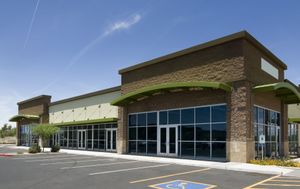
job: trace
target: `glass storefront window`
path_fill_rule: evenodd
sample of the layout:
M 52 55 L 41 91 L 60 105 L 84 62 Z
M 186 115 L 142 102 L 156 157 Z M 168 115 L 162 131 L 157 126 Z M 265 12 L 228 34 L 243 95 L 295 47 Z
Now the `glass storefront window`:
M 146 140 L 146 127 L 139 127 L 138 130 L 138 140 Z
M 195 122 L 194 117 L 194 109 L 192 108 L 188 109 L 185 109 L 181 110 L 181 124 L 186 124 L 193 123 Z
M 194 157 L 194 150 L 195 152 L 194 148 L 195 150 L 194 144 L 196 143 L 192 142 L 181 142 L 181 150 L 182 148 L 181 152 L 181 156 L 186 157 L 184 156 Z
M 194 125 L 182 125 L 181 128 L 181 140 L 184 141 L 182 140 L 190 141 L 194 141 L 194 136 L 195 136 L 194 132 L 195 130 Z
M 226 106 L 214 106 L 211 108 L 212 114 L 212 122 L 226 122 Z
M 157 113 L 155 112 L 151 112 L 153 113 L 148 113 L 147 116 L 147 124 L 148 126 L 152 126 L 157 125 Z
M 129 139 L 129 153 L 148 154 L 158 154 L 172 153 L 180 157 L 212 159 L 213 158 L 226 158 L 226 140 L 227 118 L 227 109 L 225 104 L 223 105 L 210 105 L 206 106 L 167 110 L 162 110 L 157 112 L 135 113 L 129 115 L 129 121 L 133 117 L 137 117 L 138 126 L 134 126 L 131 122 L 128 123 Z M 156 123 L 158 119 L 160 123 Z M 139 121 L 140 118 L 144 121 Z M 175 136 L 174 133 L 178 132 Z
M 146 114 L 144 113 L 140 114 L 138 114 L 137 118 L 138 116 L 138 126 L 146 126 Z
M 226 141 L 226 124 L 224 123 L 215 123 L 217 124 L 212 124 L 212 140 L 215 141 Z
M 59 134 L 56 138 L 57 141 L 53 141 L 56 143 L 59 141 L 60 146 L 62 148 L 79 149 L 80 147 L 78 143 L 78 134 L 80 130 L 83 130 L 85 135 L 84 140 L 84 149 L 88 150 L 101 151 L 106 151 L 106 130 L 109 129 L 114 129 L 118 128 L 116 123 L 112 124 L 105 124 L 85 125 L 71 126 L 61 127 L 60 130 Z
M 225 158 L 226 156 L 226 143 L 219 143 L 216 142 L 212 143 L 212 156 L 218 158 Z
M 148 140 L 157 140 L 157 127 L 148 127 L 147 130 L 148 128 L 147 133 L 148 136 L 147 137 Z
M 262 148 L 264 148 L 264 157 L 275 157 L 279 156 L 280 152 L 280 132 L 281 128 L 280 123 L 280 113 L 273 110 L 268 109 L 261 107 L 256 106 L 253 108 L 255 117 L 254 122 L 254 132 L 253 130 L 255 143 L 256 158 L 261 158 L 262 154 Z M 265 144 L 259 144 L 258 139 L 260 135 L 264 135 L 266 140 Z
M 196 108 L 196 123 L 210 123 L 210 107 L 199 107 L 201 108 Z
M 129 140 L 136 140 L 137 136 L 136 138 L 137 134 L 136 136 L 136 130 L 138 129 L 134 128 L 129 128 Z
M 137 124 L 137 115 L 130 115 L 129 118 L 129 126 L 136 126 Z
M 159 124 L 162 125 L 166 125 L 167 123 L 168 118 L 167 113 L 169 112 L 165 111 L 161 111 L 160 113 L 159 111 Z
M 180 110 L 170 110 L 172 111 L 168 111 L 168 124 L 179 124 L 180 122 Z
M 292 155 L 298 155 L 298 139 L 299 135 L 298 137 L 299 128 L 300 128 L 299 124 L 294 123 L 290 123 L 289 125 L 288 123 L 288 131 L 289 147 L 289 154 Z
M 196 140 L 199 141 L 210 141 L 210 124 L 197 124 L 196 127 Z
M 21 125 L 20 128 L 20 144 L 23 146 L 31 146 L 33 144 L 38 142 L 37 139 L 37 137 L 32 134 L 32 129 L 37 125 L 35 124 L 29 124 L 25 125 Z

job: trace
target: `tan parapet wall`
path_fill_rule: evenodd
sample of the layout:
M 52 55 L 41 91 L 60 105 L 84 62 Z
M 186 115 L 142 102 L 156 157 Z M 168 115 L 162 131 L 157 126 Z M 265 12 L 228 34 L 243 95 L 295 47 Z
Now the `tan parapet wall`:
M 291 118 L 300 118 L 300 105 L 298 104 L 290 104 L 292 105 L 288 105 L 288 117 Z
M 108 93 L 92 96 L 62 103 L 53 105 L 50 105 L 49 109 L 49 113 L 50 123 L 60 123 L 77 121 L 92 120 L 108 118 L 118 118 L 118 107 L 110 105 L 110 102 L 114 99 L 120 96 L 120 91 L 116 91 Z

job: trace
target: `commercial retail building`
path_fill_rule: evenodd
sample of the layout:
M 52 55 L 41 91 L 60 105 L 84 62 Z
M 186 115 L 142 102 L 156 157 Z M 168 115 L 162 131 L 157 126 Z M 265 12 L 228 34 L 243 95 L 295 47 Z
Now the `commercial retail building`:
M 247 32 L 243 31 L 231 35 L 120 70 L 122 79 L 121 86 L 51 103 L 49 96 L 42 96 L 19 103 L 19 114 L 10 120 L 18 122 L 19 144 L 23 144 L 22 136 L 24 125 L 47 122 L 62 127 L 59 135 L 53 137 L 53 143 L 58 143 L 65 148 L 92 150 L 114 151 L 133 154 L 159 156 L 167 156 L 183 158 L 246 162 L 262 155 L 262 146 L 264 150 L 264 156 L 275 157 L 289 155 L 288 104 L 296 104 L 300 102 L 299 87 L 285 79 L 284 73 L 287 67 L 284 63 L 255 39 Z M 43 111 L 32 111 L 36 105 L 44 107 Z M 265 144 L 259 144 L 260 135 L 265 135 Z M 24 108 L 25 104 L 34 106 L 29 109 Z

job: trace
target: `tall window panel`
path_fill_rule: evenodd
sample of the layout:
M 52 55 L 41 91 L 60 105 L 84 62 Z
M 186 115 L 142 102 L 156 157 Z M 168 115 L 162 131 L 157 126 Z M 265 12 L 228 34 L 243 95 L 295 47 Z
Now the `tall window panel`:
M 144 154 L 144 155 L 149 154 L 156 154 L 157 152 L 157 123 L 158 117 L 157 112 L 147 112 L 149 113 L 144 113 L 130 114 L 128 123 L 129 139 L 128 143 L 129 149 L 129 153 Z
M 158 126 L 166 126 L 168 125 L 177 126 L 177 134 L 176 138 L 178 139 L 177 152 L 177 156 L 190 158 L 211 159 L 219 158 L 224 159 L 226 158 L 227 117 L 227 108 L 225 103 L 220 105 L 214 105 L 166 110 L 161 110 L 157 112 L 136 113 L 128 115 L 129 149 L 129 153 L 146 154 L 157 154 L 158 139 L 157 135 L 158 131 Z
M 253 133 L 254 133 L 255 146 L 256 158 L 261 158 L 262 156 L 267 157 L 275 157 L 279 156 L 280 152 L 280 134 L 281 130 L 280 121 L 280 113 L 276 111 L 262 107 L 256 106 L 253 108 L 253 112 L 254 118 L 253 116 L 254 124 L 254 129 Z M 265 137 L 265 144 L 259 144 L 259 136 L 261 136 L 262 135 L 266 136 Z

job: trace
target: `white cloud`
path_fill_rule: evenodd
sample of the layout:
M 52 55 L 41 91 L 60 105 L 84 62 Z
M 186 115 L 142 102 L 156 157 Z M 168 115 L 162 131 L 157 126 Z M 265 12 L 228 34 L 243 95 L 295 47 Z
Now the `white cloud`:
M 113 33 L 114 32 L 120 30 L 128 29 L 132 26 L 139 22 L 141 19 L 142 18 L 140 14 L 137 14 L 133 15 L 129 18 L 126 20 L 116 22 L 109 27 L 103 34 L 103 36 L 106 36 Z
M 110 24 L 112 25 L 101 34 L 93 40 L 91 41 L 79 51 L 79 53 L 74 56 L 70 62 L 67 67 L 67 69 L 72 66 L 84 55 L 92 48 L 97 44 L 103 39 L 109 35 L 113 34 L 114 32 L 123 30 L 131 28 L 134 25 L 138 23 L 141 19 L 142 18 L 140 14 L 136 14 L 132 15 L 128 18 L 124 20 L 115 22 L 116 23 Z

